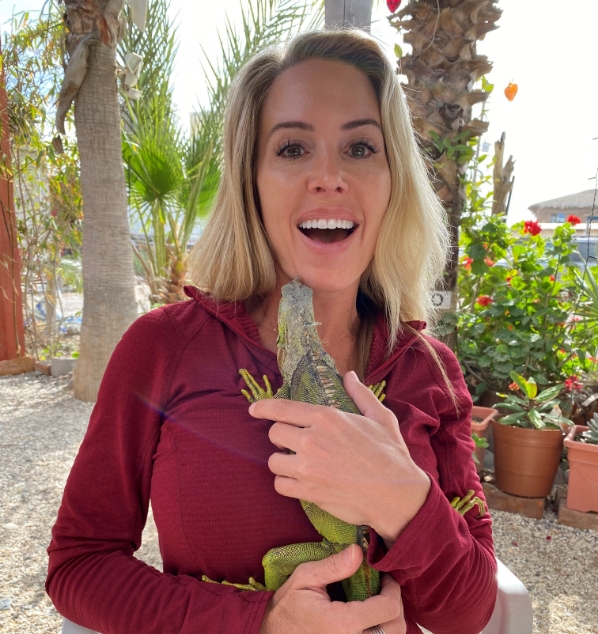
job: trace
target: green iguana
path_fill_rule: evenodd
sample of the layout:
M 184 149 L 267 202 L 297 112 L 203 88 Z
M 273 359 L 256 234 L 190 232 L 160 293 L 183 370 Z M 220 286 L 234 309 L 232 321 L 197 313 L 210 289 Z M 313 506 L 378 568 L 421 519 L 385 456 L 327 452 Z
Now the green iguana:
M 264 390 L 245 368 L 239 371 L 250 390 L 241 390 L 249 402 L 270 398 L 287 399 L 329 406 L 351 413 L 360 414 L 359 410 L 344 389 L 342 377 L 337 372 L 334 361 L 324 349 L 320 341 L 314 316 L 311 289 L 296 281 L 283 285 L 278 317 L 278 363 L 284 382 L 280 389 L 274 394 L 268 378 L 264 376 Z M 368 546 L 369 527 L 349 524 L 331 515 L 312 503 L 301 500 L 300 502 L 310 521 L 323 538 L 321 542 L 296 544 L 275 548 L 267 552 L 262 561 L 265 575 L 265 586 L 250 577 L 248 584 L 223 583 L 247 590 L 277 590 L 290 576 L 299 564 L 319 560 L 341 551 L 356 542 L 366 554 Z M 369 566 L 364 558 L 360 568 L 342 584 L 347 601 L 364 600 L 380 592 L 380 573 Z M 453 500 L 453 506 L 462 515 L 476 503 L 470 500 L 472 492 L 458 507 L 459 497 Z M 386 384 L 383 380 L 379 385 L 369 387 L 381 402 L 384 398 L 382 391 Z M 202 576 L 202 581 L 213 582 L 209 577 Z
M 313 311 L 312 290 L 296 281 L 283 285 L 278 317 L 278 363 L 284 382 L 275 395 L 267 377 L 263 377 L 266 390 L 262 388 L 246 369 L 239 371 L 250 390 L 241 390 L 250 402 L 268 398 L 287 399 L 330 406 L 359 415 L 359 410 L 344 389 L 342 378 L 337 372 L 334 361 L 323 348 L 319 338 Z M 265 587 L 251 578 L 248 584 L 229 584 L 243 589 L 276 590 L 287 580 L 299 564 L 323 559 L 343 550 L 353 543 L 358 543 L 365 553 L 368 547 L 369 528 L 365 526 L 354 526 L 338 519 L 309 502 L 301 501 L 302 506 L 311 522 L 323 538 L 321 542 L 296 544 L 275 548 L 267 552 L 262 561 L 265 575 Z M 354 575 L 341 582 L 347 601 L 364 600 L 380 592 L 380 573 L 370 567 L 365 560 Z M 373 390 L 381 401 L 384 381 Z M 212 581 L 204 576 L 203 581 Z

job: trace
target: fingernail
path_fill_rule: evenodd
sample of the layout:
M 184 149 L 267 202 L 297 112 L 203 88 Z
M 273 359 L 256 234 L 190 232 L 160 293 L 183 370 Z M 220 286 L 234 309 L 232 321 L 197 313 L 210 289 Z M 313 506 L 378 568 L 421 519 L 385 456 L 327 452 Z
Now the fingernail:
M 355 371 L 350 371 L 349 374 L 349 378 L 352 380 L 359 382 L 359 379 Z
M 253 403 L 249 406 L 248 411 L 251 416 L 252 415 L 255 407 L 255 403 Z
M 344 562 L 348 564 L 352 563 L 353 556 L 351 551 L 355 550 L 350 546 L 343 551 L 342 551 Z

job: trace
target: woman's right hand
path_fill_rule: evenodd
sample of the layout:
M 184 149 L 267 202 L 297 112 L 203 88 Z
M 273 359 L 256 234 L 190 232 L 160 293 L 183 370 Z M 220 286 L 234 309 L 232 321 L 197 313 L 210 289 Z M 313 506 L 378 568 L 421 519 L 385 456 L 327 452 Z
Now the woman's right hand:
M 367 634 L 367 628 L 379 625 L 386 634 L 406 634 L 400 586 L 390 575 L 382 574 L 381 593 L 366 600 L 344 603 L 330 600 L 326 590 L 326 585 L 349 578 L 362 564 L 363 553 L 356 544 L 343 551 L 320 561 L 309 562 L 299 565 L 287 581 L 273 596 L 268 605 L 259 634 L 280 634 L 287 631 L 296 634 L 314 634 L 322 632 L 329 634 Z

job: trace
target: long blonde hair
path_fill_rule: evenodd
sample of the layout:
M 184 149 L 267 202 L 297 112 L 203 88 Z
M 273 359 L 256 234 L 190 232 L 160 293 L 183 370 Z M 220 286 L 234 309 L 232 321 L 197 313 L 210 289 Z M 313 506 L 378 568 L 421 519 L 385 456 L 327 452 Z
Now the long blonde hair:
M 404 323 L 411 320 L 429 321 L 432 317 L 431 292 L 437 280 L 442 274 L 449 242 L 444 210 L 432 188 L 412 130 L 409 112 L 396 73 L 373 37 L 355 29 L 304 32 L 286 44 L 259 53 L 242 68 L 231 86 L 225 115 L 223 137 L 223 174 L 212 213 L 204 232 L 194 247 L 189 258 L 190 279 L 196 286 L 220 300 L 239 301 L 266 296 L 274 290 L 276 281 L 273 255 L 260 217 L 256 181 L 257 142 L 261 107 L 272 84 L 286 69 L 313 58 L 340 61 L 354 66 L 368 77 L 377 95 L 391 176 L 391 197 L 380 230 L 373 259 L 361 278 L 360 289 L 377 307 L 385 311 L 390 335 L 389 350 L 393 347 Z

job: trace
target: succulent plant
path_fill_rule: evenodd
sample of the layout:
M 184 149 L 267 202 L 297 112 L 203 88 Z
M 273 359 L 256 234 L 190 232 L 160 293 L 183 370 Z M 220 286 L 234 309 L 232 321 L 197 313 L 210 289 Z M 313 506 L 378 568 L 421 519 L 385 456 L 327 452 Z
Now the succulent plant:
M 588 425 L 589 429 L 581 434 L 582 440 L 587 443 L 594 444 L 598 444 L 598 413 L 594 413 L 592 420 L 588 421 Z

